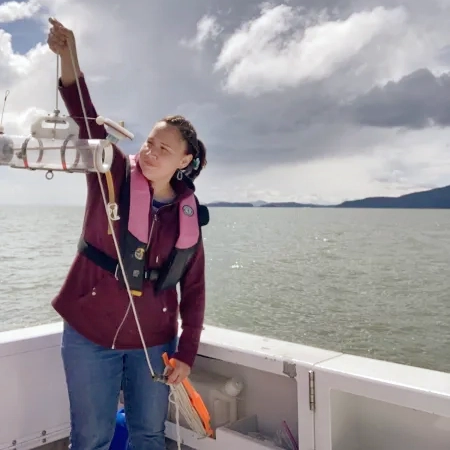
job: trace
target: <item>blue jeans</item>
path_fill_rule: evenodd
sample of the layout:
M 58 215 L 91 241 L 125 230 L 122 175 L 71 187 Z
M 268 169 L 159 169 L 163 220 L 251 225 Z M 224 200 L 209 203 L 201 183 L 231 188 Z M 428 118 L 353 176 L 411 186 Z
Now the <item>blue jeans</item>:
M 165 450 L 165 423 L 168 411 L 169 388 L 166 384 L 152 380 L 143 350 L 115 350 L 98 346 L 82 336 L 68 325 L 64 324 L 61 352 L 66 376 L 70 406 L 71 427 L 70 446 L 71 450 L 108 450 L 115 431 L 116 415 L 120 390 L 123 386 L 129 441 L 128 449 L 151 450 Z M 175 350 L 176 338 L 170 343 L 148 348 L 149 356 L 155 373 L 161 374 L 165 368 L 161 355 L 166 351 L 171 356 Z

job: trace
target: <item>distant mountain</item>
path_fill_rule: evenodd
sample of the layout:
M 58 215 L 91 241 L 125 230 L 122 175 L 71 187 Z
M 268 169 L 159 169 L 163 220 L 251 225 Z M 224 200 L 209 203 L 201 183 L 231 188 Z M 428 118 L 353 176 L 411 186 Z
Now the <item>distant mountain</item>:
M 259 200 L 255 202 L 217 202 L 209 203 L 208 206 L 215 207 L 252 207 L 285 208 L 383 208 L 426 209 L 450 209 L 450 186 L 440 187 L 429 190 L 407 194 L 397 197 L 371 197 L 355 200 L 346 201 L 336 205 L 330 205 L 308 204 L 293 202 L 266 202 Z
M 261 200 L 257 200 L 259 201 L 251 202 L 253 205 L 254 206 L 258 207 L 263 206 L 268 203 L 266 202 Z
M 220 202 L 212 202 L 207 204 L 208 207 L 251 207 L 255 206 L 251 203 L 249 203 L 243 202 L 245 203 L 237 202 L 224 202 L 218 201 Z
M 295 208 L 309 208 L 326 207 L 322 205 L 310 204 L 306 204 L 294 202 L 273 202 L 271 203 L 266 203 L 261 205 L 261 207 L 274 207 Z
M 339 208 L 400 208 L 409 209 L 413 208 L 418 209 L 446 209 L 450 208 L 450 186 L 449 186 L 424 191 L 407 194 L 397 197 L 371 197 L 358 200 L 346 201 L 338 205 Z

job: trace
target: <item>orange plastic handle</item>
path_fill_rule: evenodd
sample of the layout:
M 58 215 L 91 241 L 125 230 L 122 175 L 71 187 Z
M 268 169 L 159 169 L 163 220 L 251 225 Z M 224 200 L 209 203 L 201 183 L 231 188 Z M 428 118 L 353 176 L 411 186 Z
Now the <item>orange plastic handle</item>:
M 190 400 L 192 406 L 199 416 L 203 424 L 205 431 L 208 436 L 213 436 L 213 431 L 210 426 L 210 415 L 199 393 L 195 389 L 187 377 L 182 381 L 182 384 L 186 390 Z M 164 362 L 167 367 L 175 368 L 175 360 L 168 357 L 167 352 L 162 355 Z

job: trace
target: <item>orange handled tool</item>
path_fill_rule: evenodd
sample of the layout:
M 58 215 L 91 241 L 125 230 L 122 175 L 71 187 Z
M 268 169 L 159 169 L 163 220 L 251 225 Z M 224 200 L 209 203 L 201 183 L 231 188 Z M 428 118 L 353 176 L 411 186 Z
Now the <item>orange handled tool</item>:
M 213 436 L 213 431 L 210 425 L 210 416 L 208 411 L 199 393 L 195 389 L 187 377 L 181 382 L 181 383 L 187 393 L 190 400 L 191 405 L 194 410 L 198 415 L 202 422 L 207 436 Z M 175 359 L 169 359 L 167 353 L 164 353 L 162 357 L 166 367 L 175 368 Z

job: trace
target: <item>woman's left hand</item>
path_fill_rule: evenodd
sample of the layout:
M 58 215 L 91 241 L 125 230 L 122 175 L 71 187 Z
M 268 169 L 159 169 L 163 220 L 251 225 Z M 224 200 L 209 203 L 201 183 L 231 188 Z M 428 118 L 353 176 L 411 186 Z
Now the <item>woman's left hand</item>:
M 181 383 L 184 379 L 190 375 L 191 370 L 189 366 L 185 363 L 178 360 L 174 359 L 175 366 L 171 371 L 168 377 L 168 383 L 171 384 L 176 384 Z

